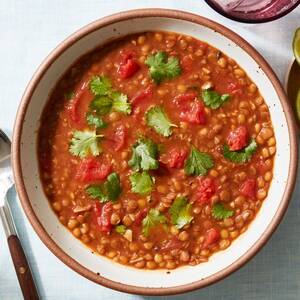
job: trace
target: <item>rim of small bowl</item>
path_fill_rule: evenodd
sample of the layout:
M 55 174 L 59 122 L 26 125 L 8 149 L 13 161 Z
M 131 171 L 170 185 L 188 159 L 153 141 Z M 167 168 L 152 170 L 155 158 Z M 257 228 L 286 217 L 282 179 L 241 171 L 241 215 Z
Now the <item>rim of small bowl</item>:
M 19 106 L 14 127 L 12 149 L 12 162 L 13 170 L 17 191 L 24 211 L 32 226 L 39 237 L 54 255 L 73 270 L 90 280 L 109 288 L 124 292 L 135 294 L 152 295 L 165 295 L 178 294 L 205 287 L 218 281 L 224 278 L 240 268 L 254 256 L 264 245 L 278 226 L 288 206 L 294 188 L 296 177 L 298 154 L 296 135 L 296 128 L 293 114 L 285 93 L 277 77 L 271 68 L 262 56 L 247 42 L 241 37 L 226 27 L 208 19 L 188 12 L 166 9 L 154 8 L 152 9 L 140 9 L 127 11 L 114 14 L 95 21 L 77 31 L 67 38 L 52 51 L 41 64 L 30 81 L 24 93 Z M 289 131 L 290 144 L 291 150 L 288 178 L 280 205 L 267 228 L 256 243 L 241 257 L 229 266 L 218 272 L 208 277 L 186 284 L 173 287 L 163 288 L 140 287 L 131 285 L 124 284 L 107 279 L 89 270 L 80 264 L 62 250 L 52 239 L 40 222 L 35 213 L 31 205 L 26 189 L 23 178 L 21 164 L 21 138 L 24 118 L 33 93 L 37 85 L 45 73 L 51 65 L 65 50 L 83 37 L 103 27 L 117 22 L 144 17 L 149 17 L 168 18 L 189 21 L 212 29 L 225 36 L 237 44 L 253 58 L 260 66 L 271 82 L 279 98 L 286 117 Z
M 213 9 L 218 13 L 223 16 L 234 21 L 251 24 L 267 23 L 268 22 L 274 21 L 283 17 L 290 13 L 300 5 L 300 1 L 299 0 L 287 9 L 273 16 L 266 17 L 257 19 L 248 19 L 244 17 L 240 17 L 232 15 L 231 15 L 223 10 L 210 0 L 205 0 L 206 3 Z

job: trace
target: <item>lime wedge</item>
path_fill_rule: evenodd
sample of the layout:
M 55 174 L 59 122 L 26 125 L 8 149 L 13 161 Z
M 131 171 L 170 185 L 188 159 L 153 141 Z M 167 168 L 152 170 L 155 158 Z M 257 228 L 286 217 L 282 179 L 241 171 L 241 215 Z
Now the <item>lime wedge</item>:
M 300 120 L 300 88 L 299 88 L 296 99 L 296 109 L 298 120 L 299 122 Z
M 295 32 L 293 42 L 293 50 L 296 60 L 300 66 L 300 26 Z M 298 94 L 299 96 L 299 93 Z

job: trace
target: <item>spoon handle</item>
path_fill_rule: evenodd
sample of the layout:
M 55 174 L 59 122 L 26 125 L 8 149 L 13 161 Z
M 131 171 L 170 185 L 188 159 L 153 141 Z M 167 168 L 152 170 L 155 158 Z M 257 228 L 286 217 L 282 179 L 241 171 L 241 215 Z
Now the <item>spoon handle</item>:
M 25 255 L 21 244 L 19 238 L 15 235 L 10 235 L 8 238 L 8 243 L 11 255 L 13 262 L 17 275 L 20 286 L 25 300 L 38 300 L 39 298 L 35 284 Z

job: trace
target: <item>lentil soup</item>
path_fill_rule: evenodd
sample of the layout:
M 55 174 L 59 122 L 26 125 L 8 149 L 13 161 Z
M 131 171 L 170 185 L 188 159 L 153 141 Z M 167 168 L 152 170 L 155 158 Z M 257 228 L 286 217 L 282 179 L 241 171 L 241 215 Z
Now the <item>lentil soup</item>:
M 97 49 L 83 57 L 70 68 L 57 84 L 42 115 L 39 133 L 38 152 L 41 179 L 50 204 L 60 220 L 72 233 L 92 250 L 117 262 L 138 268 L 155 269 L 173 269 L 183 265 L 194 265 L 207 261 L 213 253 L 225 249 L 241 234 L 247 229 L 266 197 L 272 180 L 272 171 L 276 144 L 268 108 L 255 85 L 235 61 L 210 45 L 191 37 L 168 32 L 148 32 L 128 36 Z

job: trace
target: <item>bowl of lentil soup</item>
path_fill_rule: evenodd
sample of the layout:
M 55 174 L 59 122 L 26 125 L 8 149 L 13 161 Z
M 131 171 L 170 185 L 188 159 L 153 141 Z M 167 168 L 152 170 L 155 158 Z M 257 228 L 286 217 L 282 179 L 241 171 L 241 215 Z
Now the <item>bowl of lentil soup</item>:
M 210 20 L 188 13 L 170 10 L 154 9 L 124 12 L 97 21 L 76 32 L 53 51 L 37 71 L 24 94 L 16 120 L 13 142 L 13 166 L 17 189 L 25 212 L 38 235 L 51 251 L 68 266 L 92 281 L 125 292 L 156 295 L 180 293 L 203 287 L 223 278 L 246 263 L 266 242 L 279 223 L 286 209 L 294 186 L 297 161 L 297 149 L 293 116 L 279 81 L 263 58 L 243 39 L 228 29 Z

